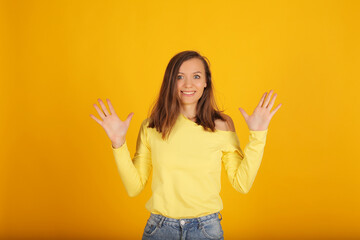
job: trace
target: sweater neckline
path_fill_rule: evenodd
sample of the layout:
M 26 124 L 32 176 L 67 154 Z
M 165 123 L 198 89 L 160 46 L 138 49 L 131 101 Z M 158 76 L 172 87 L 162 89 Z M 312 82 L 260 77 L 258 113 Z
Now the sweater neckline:
M 197 127 L 199 127 L 204 128 L 200 125 L 199 125 L 185 116 L 184 114 L 180 113 L 181 118 L 182 118 L 193 125 Z M 223 130 L 215 129 L 215 132 L 213 133 L 220 133 L 231 134 L 235 134 L 237 133 L 233 131 L 229 131 Z

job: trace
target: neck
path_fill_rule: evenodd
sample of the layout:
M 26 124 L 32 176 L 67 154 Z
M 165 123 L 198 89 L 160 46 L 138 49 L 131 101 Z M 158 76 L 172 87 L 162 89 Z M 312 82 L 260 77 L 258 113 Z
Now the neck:
M 193 105 L 182 105 L 180 108 L 180 112 L 188 118 L 191 119 L 195 118 L 196 114 L 196 104 L 195 106 Z

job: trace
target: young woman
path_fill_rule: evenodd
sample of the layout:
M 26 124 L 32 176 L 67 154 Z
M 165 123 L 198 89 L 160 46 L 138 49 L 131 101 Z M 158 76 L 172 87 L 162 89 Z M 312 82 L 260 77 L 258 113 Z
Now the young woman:
M 103 127 L 112 143 L 112 149 L 121 179 L 129 196 L 135 197 L 144 189 L 150 174 L 153 169 L 152 188 L 152 195 L 145 207 L 150 213 L 141 239 L 224 239 L 224 233 L 220 222 L 222 218 L 220 212 L 223 208 L 222 200 L 219 195 L 221 186 L 221 164 L 223 164 L 232 186 L 240 193 L 247 193 L 251 188 L 262 160 L 269 123 L 276 111 L 280 108 L 281 103 L 271 112 L 276 96 L 270 101 L 273 90 L 263 94 L 260 101 L 252 115 L 248 116 L 243 109 L 239 108 L 249 128 L 249 143 L 242 152 L 232 119 L 217 108 L 214 98 L 211 74 L 207 58 L 202 56 L 197 51 L 184 51 L 175 55 L 170 61 L 166 69 L 158 99 L 151 112 L 150 117 L 143 120 L 138 135 L 135 156 L 131 158 L 127 145 L 125 137 L 134 113 L 130 113 L 125 121 L 119 119 L 109 99 L 107 101 L 110 113 L 102 101 L 98 98 L 102 111 L 95 103 L 94 106 L 103 121 L 90 114 L 93 119 Z

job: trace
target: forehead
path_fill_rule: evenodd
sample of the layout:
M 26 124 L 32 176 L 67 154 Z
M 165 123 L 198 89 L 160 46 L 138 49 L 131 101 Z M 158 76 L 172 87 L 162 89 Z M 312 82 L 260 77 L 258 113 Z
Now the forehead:
M 201 60 L 197 58 L 193 58 L 188 60 L 187 60 L 183 62 L 179 69 L 179 72 L 191 72 L 199 71 L 203 72 L 205 71 L 204 66 L 202 60 Z

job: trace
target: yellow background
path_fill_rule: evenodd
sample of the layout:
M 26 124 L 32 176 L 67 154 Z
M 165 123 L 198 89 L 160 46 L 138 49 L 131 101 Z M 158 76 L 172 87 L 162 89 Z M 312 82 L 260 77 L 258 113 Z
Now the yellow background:
M 151 177 L 143 192 L 135 198 L 128 197 L 119 176 L 106 133 L 89 115 L 93 114 L 99 117 L 93 105 L 98 98 L 111 100 L 119 116 L 124 120 L 131 111 L 135 113 L 126 138 L 133 157 L 139 127 L 158 93 L 168 61 L 176 53 L 185 50 L 196 50 L 210 59 L 217 102 L 233 118 L 242 149 L 247 145 L 249 131 L 238 107 L 251 114 L 264 92 L 274 89 L 278 95 L 274 107 L 283 104 L 270 123 L 263 161 L 250 193 L 243 195 L 232 188 L 223 169 L 221 196 L 224 204 L 222 225 L 225 239 L 351 239 L 360 238 L 359 175 L 359 83 L 360 49 L 359 45 L 360 1 L 141 1 L 0 1 L 0 111 L 1 148 L 0 177 L 0 239 L 140 239 L 150 213 L 144 207 L 151 194 Z

